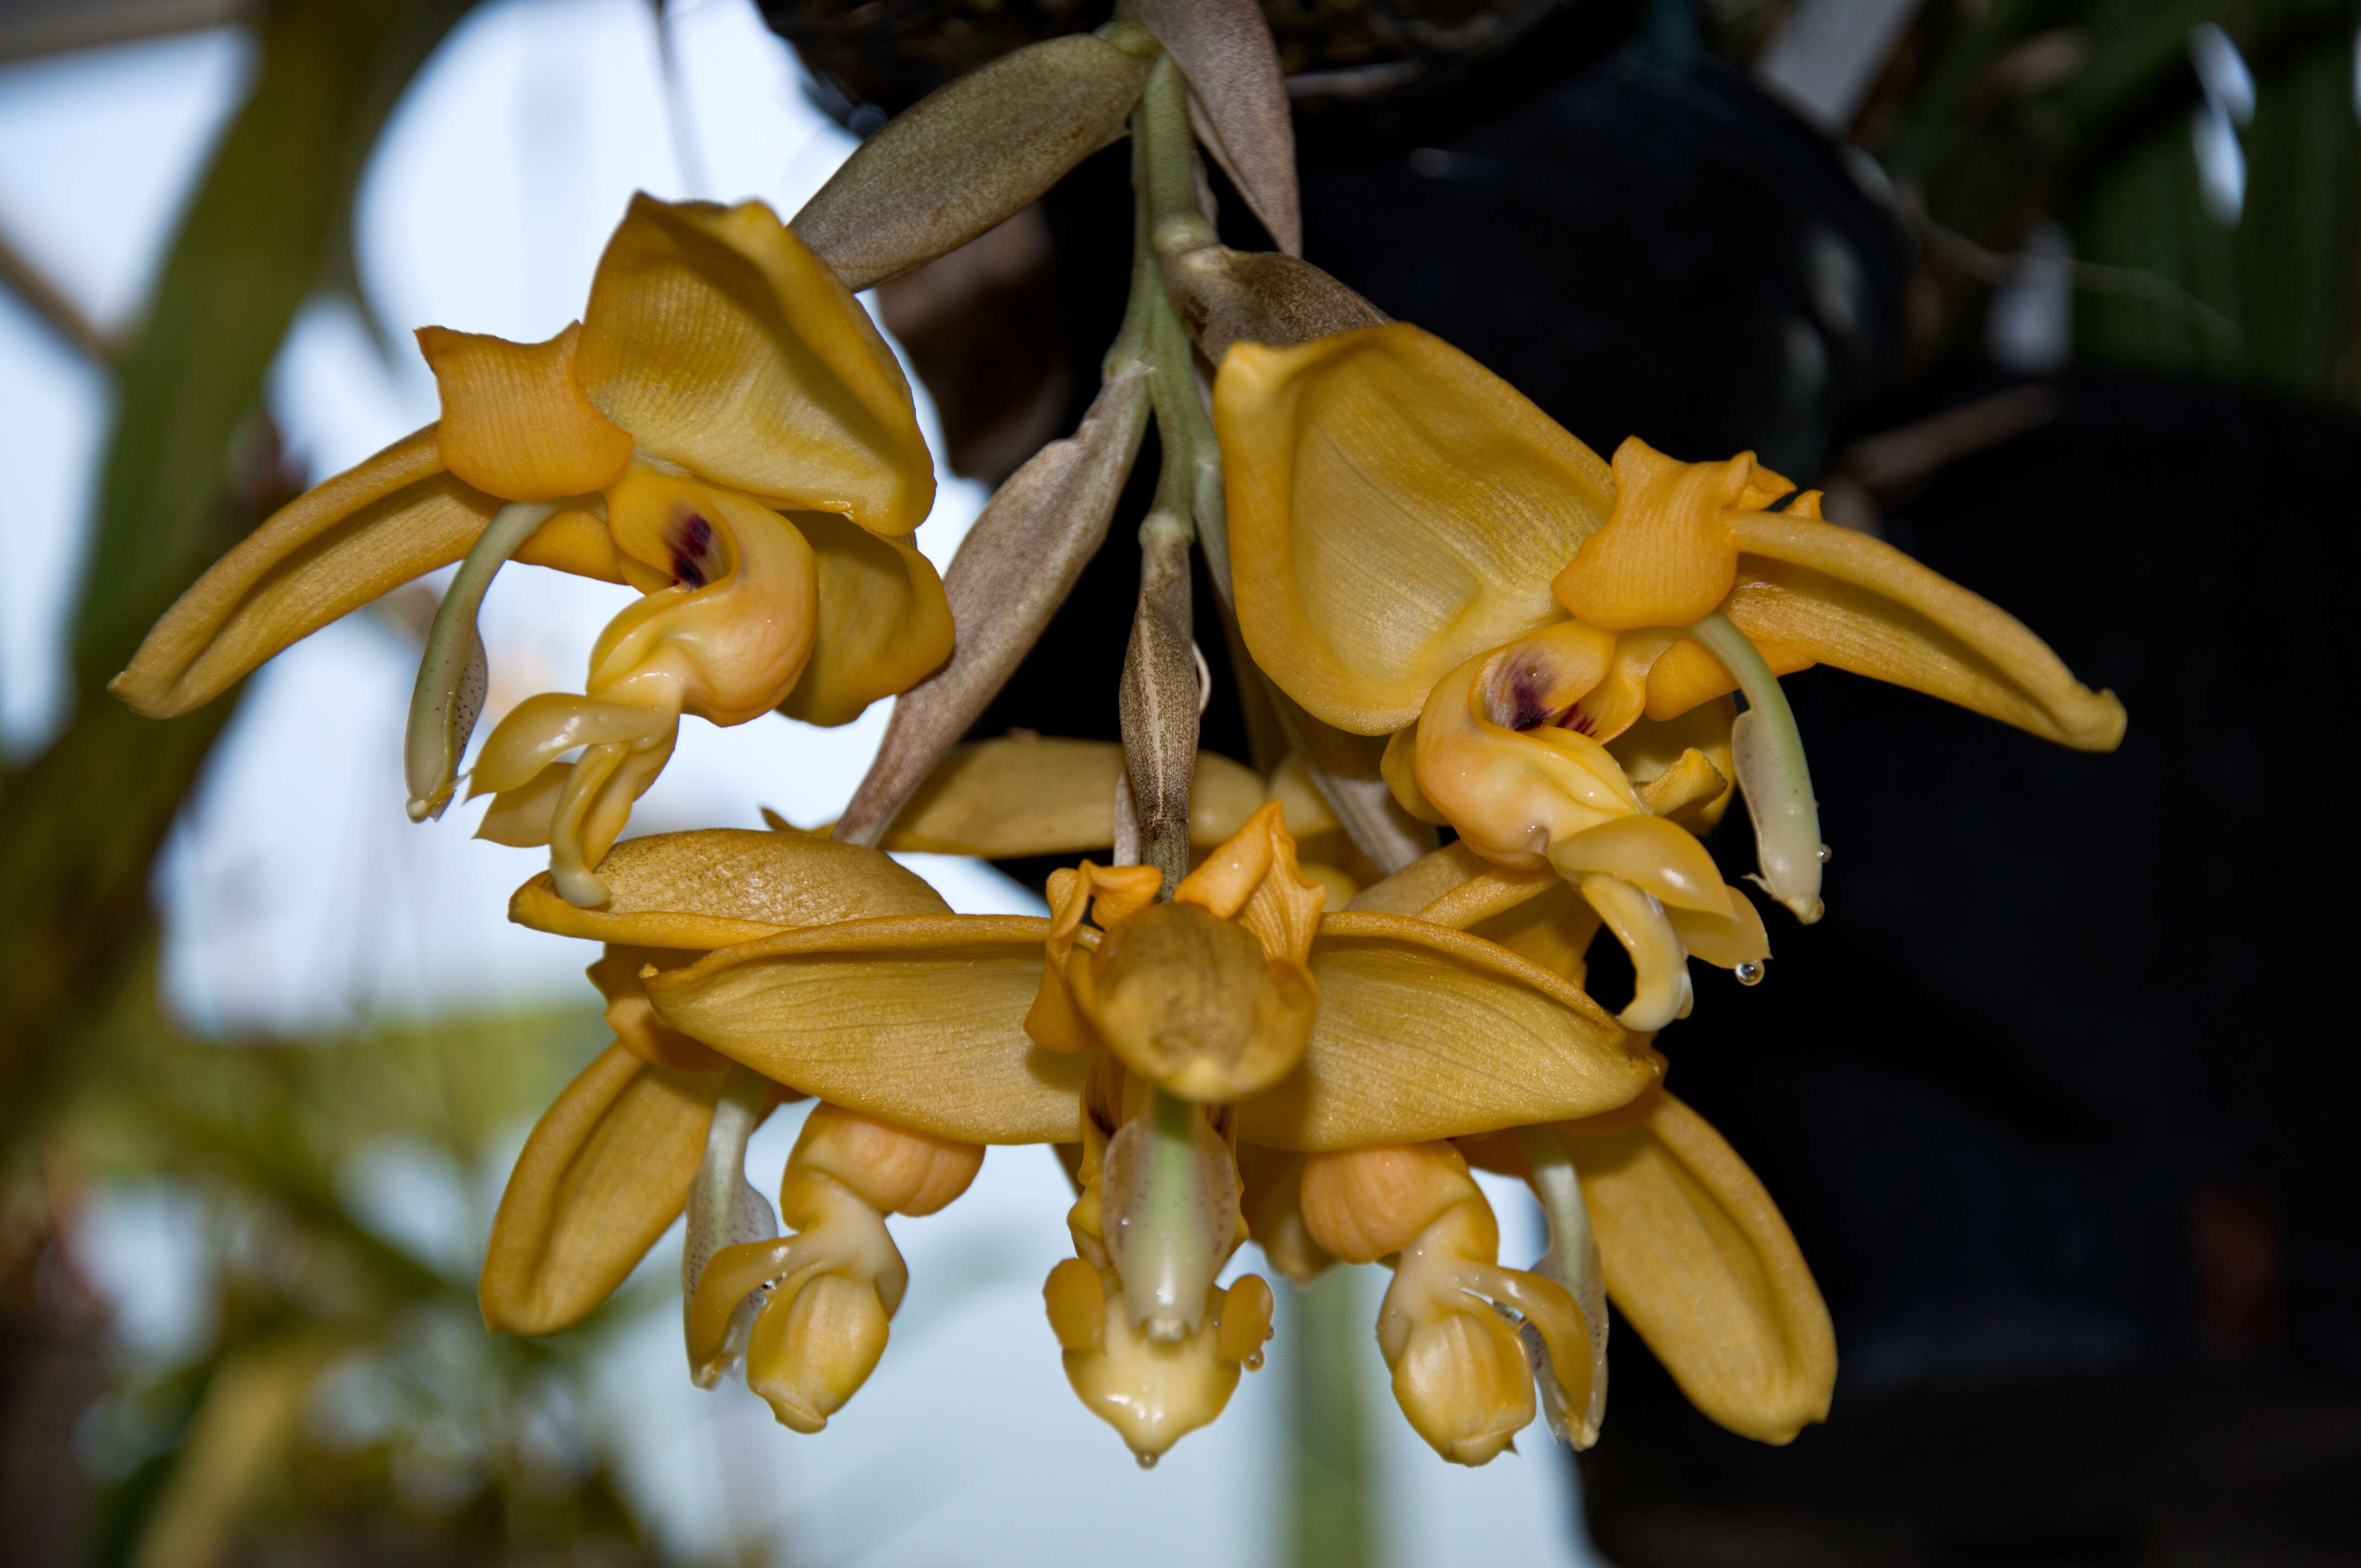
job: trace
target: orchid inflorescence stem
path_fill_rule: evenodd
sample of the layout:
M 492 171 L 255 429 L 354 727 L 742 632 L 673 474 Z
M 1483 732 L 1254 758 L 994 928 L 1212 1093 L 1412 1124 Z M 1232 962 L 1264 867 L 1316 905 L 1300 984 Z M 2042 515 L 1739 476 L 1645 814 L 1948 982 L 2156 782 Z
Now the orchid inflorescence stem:
M 1122 675 L 1122 724 L 1126 762 L 1141 825 L 1143 861 L 1164 872 L 1168 893 L 1188 872 L 1189 792 L 1198 738 L 1198 698 L 1189 551 L 1202 538 L 1208 498 L 1219 498 L 1221 481 L 1218 448 L 1197 382 L 1192 349 L 1151 253 L 1171 233 L 1210 238 L 1211 226 L 1198 205 L 1195 158 L 1180 72 L 1168 57 L 1153 67 L 1134 119 L 1134 171 L 1137 211 L 1133 301 L 1115 352 L 1145 361 L 1163 453 L 1157 493 L 1139 534 L 1142 555 L 1139 598 Z

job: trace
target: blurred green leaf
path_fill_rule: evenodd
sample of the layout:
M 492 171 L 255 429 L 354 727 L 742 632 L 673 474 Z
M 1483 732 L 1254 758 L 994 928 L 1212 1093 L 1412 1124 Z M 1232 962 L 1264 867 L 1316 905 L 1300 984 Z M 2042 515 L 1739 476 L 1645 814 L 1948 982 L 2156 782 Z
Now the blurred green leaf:
M 2301 396 L 2354 397 L 2348 357 L 2355 308 L 2356 219 L 2361 219 L 2361 124 L 2356 118 L 2349 12 L 2347 24 L 2296 49 L 2257 61 L 2255 122 L 2239 135 L 2247 170 L 2244 204 L 2235 226 L 2225 226 L 2203 211 L 2191 131 L 2194 91 L 2144 122 L 2146 129 L 2092 173 L 2072 221 L 2075 254 L 2082 260 L 2140 270 L 2172 282 L 2237 326 L 2235 338 L 2213 331 L 2167 298 L 2085 292 L 2076 302 L 2077 352 L 2088 362 L 2261 381 Z
M 21 1117 L 60 1026 L 115 978 L 126 943 L 145 927 L 149 868 L 170 822 L 228 714 L 228 701 L 165 725 L 136 718 L 102 691 L 154 620 L 202 570 L 288 494 L 280 454 L 259 411 L 267 372 L 295 314 L 334 263 L 359 177 L 392 104 L 469 0 L 275 0 L 260 9 L 258 63 L 249 98 L 221 141 L 167 257 L 140 334 L 117 362 L 117 409 L 74 634 L 75 707 L 67 728 L 37 761 L 0 781 L 0 812 L 11 828 L 0 843 L 0 1137 Z

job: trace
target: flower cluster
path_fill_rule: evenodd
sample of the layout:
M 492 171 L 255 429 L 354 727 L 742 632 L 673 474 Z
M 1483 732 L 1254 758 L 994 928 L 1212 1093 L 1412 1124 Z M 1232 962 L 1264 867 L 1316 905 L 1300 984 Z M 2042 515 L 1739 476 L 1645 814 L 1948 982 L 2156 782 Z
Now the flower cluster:
M 473 762 L 486 838 L 550 849 L 511 917 L 602 947 L 590 970 L 615 1036 L 533 1131 L 500 1204 L 479 1291 L 493 1330 L 547 1334 L 593 1311 L 681 1215 L 686 1357 L 700 1386 L 737 1374 L 796 1431 L 819 1431 L 877 1366 L 910 1279 L 888 1222 L 954 1203 L 994 1145 L 1054 1145 L 1072 1179 L 1071 1255 L 1045 1268 L 1046 1354 L 1145 1464 L 1219 1415 L 1272 1333 L 1275 1292 L 1255 1273 L 1221 1280 L 1243 1245 L 1297 1284 L 1338 1263 L 1391 1268 L 1375 1336 L 1404 1416 L 1445 1460 L 1486 1464 L 1536 1417 L 1579 1445 L 1599 1434 L 1609 1301 L 1715 1421 L 1773 1443 L 1825 1417 L 1837 1364 L 1828 1313 L 1777 1208 L 1730 1146 L 1667 1091 L 1657 1035 L 1690 1011 L 1692 956 L 1759 981 L 1772 947 L 1752 897 L 1725 879 L 1702 839 L 1742 798 L 1767 894 L 1801 921 L 1819 918 L 1826 845 L 1783 674 L 1823 663 L 1911 686 L 2071 746 L 2112 748 L 2125 720 L 2015 620 L 1884 544 L 1822 520 L 1817 500 L 1751 456 L 1685 464 L 1630 439 L 1606 463 L 1482 367 L 1300 261 L 1278 62 L 1253 5 L 1137 3 L 1104 30 L 1020 51 L 921 104 L 873 137 L 790 227 L 763 207 L 635 201 L 604 255 L 581 322 L 539 345 L 426 328 L 443 419 L 292 502 L 204 576 L 159 624 L 115 688 L 143 712 L 171 715 L 210 700 L 279 649 L 409 578 L 457 563 L 423 657 L 406 744 L 412 817 L 437 817 L 452 797 L 487 683 L 475 615 L 498 568 L 515 560 L 626 584 L 642 595 L 599 638 L 581 695 L 537 695 L 509 709 Z M 1131 311 L 1089 418 L 1004 485 L 942 583 L 911 543 L 934 483 L 905 379 L 851 290 L 923 263 L 996 224 L 1128 124 L 1135 140 L 1140 243 Z M 741 725 L 771 709 L 834 724 L 900 693 L 884 753 L 832 832 L 719 830 L 620 837 L 687 716 Z M 1152 409 L 1165 456 L 1119 687 L 1123 745 L 1025 735 L 958 745 L 1103 537 Z M 1201 664 L 1189 657 L 1190 549 L 1199 548 L 1251 659 L 1244 698 L 1273 720 L 1254 768 L 1196 751 Z M 958 916 L 895 850 L 1075 858 L 1048 879 L 1046 916 Z M 1220 247 L 1202 205 L 1192 123 L 1284 248 L 1258 257 Z M 1475 1167 L 1524 1178 L 1549 1218 L 1549 1251 L 1529 1269 L 1507 1266 Z M 812 1099 L 774 1205 L 745 1179 L 747 1140 L 778 1103 Z M 1631 957 L 1635 993 L 1612 1012 L 1585 987 L 1602 927 Z

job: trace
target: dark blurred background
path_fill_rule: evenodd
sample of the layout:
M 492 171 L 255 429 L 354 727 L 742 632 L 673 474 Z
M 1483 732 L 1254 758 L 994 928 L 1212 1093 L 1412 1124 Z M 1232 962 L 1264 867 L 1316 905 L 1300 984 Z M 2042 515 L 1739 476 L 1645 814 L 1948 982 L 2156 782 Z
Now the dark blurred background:
M 2320 1564 L 2361 1562 L 2361 1225 L 2339 1094 L 2333 967 L 2353 926 L 2337 866 L 2338 739 L 2354 727 L 2346 604 L 2361 456 L 2361 5 L 2327 0 L 1268 0 L 1299 112 L 1307 257 L 1496 369 L 1603 454 L 1629 433 L 1686 459 L 1752 448 L 1867 529 L 2011 609 L 2131 712 L 2119 753 L 2071 754 L 1930 701 L 1825 671 L 1790 681 L 1835 855 L 1821 926 L 1776 925 L 1771 981 L 1745 993 L 1705 970 L 1696 1014 L 1668 1038 L 1675 1088 L 1720 1126 L 1779 1200 L 1830 1302 L 1842 1360 L 1830 1421 L 1775 1451 L 1723 1433 L 1690 1410 L 1631 1332 L 1617 1334 L 1607 1435 L 1579 1464 L 1581 1505 L 1603 1556 L 1618 1564 Z M 54 740 L 0 776 L 0 1089 L 12 1183 L 0 1229 L 0 1505 L 30 1532 L 82 1483 L 54 1433 L 109 1382 L 91 1305 L 61 1282 L 56 1126 L 76 1125 L 75 1160 L 196 1164 L 357 1268 L 382 1309 L 330 1311 L 284 1279 L 248 1283 L 211 1359 L 142 1398 L 164 1439 L 112 1492 L 107 1530 L 60 1525 L 27 1561 L 126 1561 L 189 1452 L 200 1393 L 231 1365 L 263 1390 L 301 1385 L 315 1319 L 345 1336 L 409 1332 L 451 1288 L 374 1250 L 322 1174 L 326 1083 L 307 1058 L 181 1047 L 152 1003 L 151 861 L 227 710 L 159 729 L 86 700 Z M 284 493 L 269 431 L 251 419 L 268 353 L 313 285 L 384 115 L 464 0 L 55 5 L 6 0 L 0 40 L 29 51 L 71 31 L 242 21 L 263 34 L 259 87 L 184 218 L 143 334 L 114 354 L 123 409 L 99 503 L 99 550 L 133 565 L 77 622 L 78 682 L 88 694 L 190 576 Z M 1003 230 L 881 293 L 881 307 L 938 401 L 953 465 L 994 481 L 1080 413 L 1121 307 L 1130 217 L 1119 148 Z M 1100 22 L 1108 6 L 1056 0 L 768 0 L 822 107 L 856 133 L 1007 47 Z M 501 1484 L 426 1538 L 369 1501 L 399 1439 L 304 1475 L 299 1519 L 367 1519 L 386 1561 L 642 1552 L 628 1508 L 597 1464 L 535 1468 L 531 1444 L 491 1434 Z M 1124 521 L 1034 659 L 976 728 L 1113 735 L 1114 710 L 1072 680 L 1124 635 L 1138 557 Z M 556 1020 L 471 1100 L 372 1106 L 461 1148 L 543 1094 L 574 1042 Z M 1364 1532 L 1298 1527 L 1294 1561 L 1342 1564 L 1382 1553 Z M 274 1536 L 290 1561 L 356 1562 L 331 1522 Z M 563 1349 L 473 1374 L 542 1387 L 567 1375 Z M 1217 706 L 1206 746 L 1246 758 L 1244 716 Z M 44 280 L 11 255 L 7 286 L 37 311 Z M 1239 202 L 1224 200 L 1232 243 L 1263 244 Z M 1751 850 L 1736 822 L 1712 846 L 1730 864 Z

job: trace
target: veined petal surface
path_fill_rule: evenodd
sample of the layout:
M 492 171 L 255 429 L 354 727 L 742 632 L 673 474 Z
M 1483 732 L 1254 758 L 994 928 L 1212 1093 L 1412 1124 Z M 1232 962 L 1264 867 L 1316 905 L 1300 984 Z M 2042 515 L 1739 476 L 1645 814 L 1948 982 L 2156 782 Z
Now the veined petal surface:
M 565 1090 L 537 1124 L 519 1158 L 498 1211 L 479 1286 L 479 1301 L 487 1325 L 497 1332 L 543 1335 L 568 1327 L 601 1304 L 681 1212 L 700 1158 L 723 1073 L 686 1074 L 653 1067 L 619 1044 L 612 1045 Z
M 932 505 L 934 469 L 917 426 L 907 383 L 870 317 L 830 270 L 759 201 L 727 208 L 706 203 L 666 203 L 641 194 L 612 237 L 594 280 L 577 354 L 577 377 L 593 406 L 631 433 L 640 449 L 785 510 L 836 511 L 873 532 L 897 537 L 913 532 Z
M 1621 1105 L 1656 1082 L 1661 1068 L 1582 990 L 1510 951 L 1460 932 L 1405 916 L 1348 912 L 1324 917 L 1310 964 L 1322 1000 L 1310 1042 L 1297 1072 L 1238 1108 L 1240 1137 L 1283 1150 L 1320 1151 L 1453 1137 L 1567 1116 L 1547 1106 L 1584 1104 L 1590 1115 Z
M 887 850 L 983 856 L 994 858 L 1083 852 L 1113 846 L 1115 784 L 1125 769 L 1122 749 L 1116 742 L 1013 734 L 960 748 L 948 755 L 910 798 L 882 842 Z M 1264 783 L 1248 768 L 1215 753 L 1199 752 L 1190 795 L 1191 843 L 1204 848 L 1218 844 L 1238 830 L 1265 800 Z
M 1548 584 L 1613 507 L 1609 466 L 1502 380 L 1441 340 L 1405 323 L 1386 323 L 1279 349 L 1241 342 L 1225 355 L 1216 384 L 1213 415 L 1224 456 L 1234 589 L 1242 631 L 1256 660 L 1297 703 L 1325 722 L 1359 734 L 1387 734 L 1414 719 L 1437 679 L 1455 665 L 1557 618 Z
M 566 903 L 545 872 L 521 887 L 511 901 L 510 918 L 535 929 L 625 945 L 708 950 L 773 935 L 783 929 L 882 916 L 940 914 L 947 909 L 939 895 L 920 878 L 876 850 L 801 832 L 706 829 L 649 836 L 618 842 L 599 866 L 609 894 L 606 905 L 589 910 Z
M 1715 611 L 1735 581 L 1738 554 L 1728 521 L 1730 514 L 1767 505 L 1793 489 L 1783 477 L 1757 465 L 1751 452 L 1719 463 L 1688 464 L 1671 459 L 1635 437 L 1623 441 L 1613 456 L 1616 506 L 1608 524 L 1587 538 L 1553 584 L 1554 594 L 1573 614 L 1588 625 L 1617 630 L 1686 625 Z
M 1788 1227 L 1753 1173 L 1706 1120 L 1661 1089 L 1648 1099 L 1644 1115 L 1619 1130 L 1587 1135 L 1579 1126 L 1564 1128 L 1596 1233 L 1609 1296 L 1699 1410 L 1731 1431 L 1768 1442 L 1784 1443 L 1806 1424 L 1825 1419 L 1836 1373 L 1835 1338 L 1826 1307 Z
M 434 326 L 418 329 L 417 343 L 437 379 L 443 411 L 437 436 L 444 464 L 466 483 L 504 499 L 531 501 L 588 494 L 619 479 L 632 452 L 631 436 L 592 408 L 574 378 L 574 361 L 580 323 L 573 323 L 547 342 L 528 345 Z
M 2119 743 L 2125 726 L 2125 711 L 2112 693 L 2083 687 L 2045 643 L 2008 613 L 1880 541 L 1808 519 L 1763 513 L 1736 519 L 1731 527 L 1743 555 L 1741 579 L 1727 614 L 1759 644 L 1768 640 L 1821 663 L 1920 690 L 2079 750 L 2108 751 Z
M 1043 948 L 1052 922 L 1039 917 L 940 916 L 860 920 L 780 935 L 714 952 L 690 967 L 647 977 L 648 993 L 666 1023 L 766 1076 L 835 1104 L 937 1136 L 980 1144 L 1072 1142 L 1080 1137 L 1080 1094 L 1092 1058 L 1043 1050 L 1026 1036 L 1022 1023 L 1041 982 Z
M 285 505 L 205 572 L 157 623 L 110 689 L 144 716 L 167 718 L 203 705 L 285 647 L 406 581 L 462 558 L 501 502 L 465 485 L 445 470 L 434 427 L 429 424 Z

